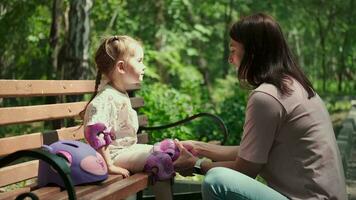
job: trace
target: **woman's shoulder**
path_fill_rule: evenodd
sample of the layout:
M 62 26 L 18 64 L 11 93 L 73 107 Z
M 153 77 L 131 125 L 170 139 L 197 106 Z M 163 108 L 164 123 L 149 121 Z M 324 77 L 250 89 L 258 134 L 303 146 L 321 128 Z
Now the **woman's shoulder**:
M 307 98 L 308 96 L 306 92 L 299 82 L 293 78 L 291 77 L 289 77 L 285 82 L 290 90 L 290 93 L 286 94 L 282 94 L 280 90 L 274 85 L 269 83 L 263 83 L 253 90 L 254 91 L 258 91 L 266 93 L 276 98 L 277 99 L 284 101 L 285 100 L 303 97 L 303 98 Z
M 277 87 L 272 84 L 266 83 L 262 83 L 262 84 L 258 86 L 258 87 L 253 90 L 251 94 L 255 93 L 256 92 L 262 92 L 270 95 L 278 99 L 281 98 L 281 95 Z
M 281 105 L 285 110 L 285 99 L 277 87 L 272 84 L 267 83 L 263 83 L 252 91 L 250 94 L 250 101 L 255 102 L 261 102 L 267 105 L 268 106 L 277 105 Z

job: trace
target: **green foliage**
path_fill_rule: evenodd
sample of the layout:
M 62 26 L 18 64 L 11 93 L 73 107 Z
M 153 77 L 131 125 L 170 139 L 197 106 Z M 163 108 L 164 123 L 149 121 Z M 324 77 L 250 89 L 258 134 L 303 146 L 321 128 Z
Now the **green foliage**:
M 143 111 L 150 118 L 150 126 L 176 121 L 198 112 L 208 112 L 217 114 L 225 120 L 230 133 L 229 144 L 237 144 L 241 136 L 244 119 L 244 113 L 248 92 L 239 88 L 232 68 L 227 64 L 228 42 L 228 29 L 230 24 L 242 16 L 257 12 L 264 12 L 270 14 L 279 22 L 286 37 L 301 66 L 310 78 L 319 95 L 354 95 L 356 90 L 355 73 L 356 69 L 355 60 L 356 55 L 355 36 L 355 4 L 353 0 L 322 1 L 292 0 L 287 4 L 282 0 L 272 1 L 160 0 L 152 1 L 129 0 L 109 0 L 105 1 L 93 1 L 93 6 L 90 12 L 90 63 L 93 80 L 96 73 L 93 56 L 103 36 L 118 34 L 130 35 L 141 40 L 145 50 L 145 63 L 147 67 L 144 87 L 141 93 L 145 99 L 146 105 Z M 0 77 L 8 79 L 47 79 L 52 69 L 50 55 L 49 38 L 51 23 L 52 1 L 37 0 L 33 1 L 14 0 L 0 2 Z M 219 140 L 222 136 L 214 124 L 204 118 L 185 127 L 180 127 L 160 133 L 154 131 L 153 136 L 154 142 L 166 137 L 177 137 L 181 139 Z M 1 127 L 0 131 L 1 135 L 36 131 L 36 125 Z M 60 45 L 64 44 L 67 31 L 65 25 L 69 23 L 63 17 L 68 15 L 69 0 L 65 0 L 61 9 L 63 13 L 60 23 L 61 32 L 59 40 Z M 25 105 L 41 103 L 44 99 L 5 99 L 0 102 L 0 106 L 15 105 Z M 330 112 L 350 108 L 336 103 L 326 103 Z
M 218 102 L 219 116 L 223 119 L 227 126 L 229 131 L 229 137 L 228 144 L 239 144 L 243 130 L 243 126 L 245 118 L 244 114 L 247 101 L 247 91 L 240 88 L 237 81 L 235 76 L 229 76 L 225 79 L 219 79 L 217 82 L 215 97 L 215 101 Z
M 0 33 L 1 37 L 0 50 L 0 59 L 1 77 L 6 78 L 29 79 L 41 79 L 47 77 L 37 71 L 46 72 L 46 68 L 48 67 L 48 46 L 47 42 L 50 29 L 50 8 L 47 1 L 11 1 L 9 2 L 2 2 L 1 4 L 3 11 L 0 15 Z
M 344 111 L 348 112 L 351 108 L 351 105 L 350 100 L 341 100 L 331 99 L 327 101 L 326 100 L 326 104 L 325 102 L 328 111 L 330 112 L 328 113 L 334 113 Z
M 177 121 L 185 118 L 189 116 L 197 113 L 200 109 L 200 105 L 192 104 L 192 99 L 189 95 L 182 93 L 175 89 L 163 84 L 155 83 L 157 84 L 144 85 L 140 92 L 141 96 L 145 99 L 146 105 L 140 111 L 148 117 L 150 126 L 154 126 L 161 125 Z M 180 127 L 168 129 L 161 132 L 159 131 L 154 131 L 149 135 L 153 138 L 153 142 L 159 141 L 165 138 L 193 139 L 197 139 L 193 129 L 191 126 L 178 126 Z

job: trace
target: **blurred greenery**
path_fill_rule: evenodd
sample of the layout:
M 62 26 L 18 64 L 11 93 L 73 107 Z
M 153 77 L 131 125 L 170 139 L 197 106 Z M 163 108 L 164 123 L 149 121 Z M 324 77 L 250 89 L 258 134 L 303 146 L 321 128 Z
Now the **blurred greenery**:
M 176 121 L 198 112 L 208 112 L 218 114 L 226 123 L 230 133 L 228 144 L 239 144 L 242 131 L 246 101 L 248 97 L 248 91 L 240 88 L 236 80 L 234 70 L 227 62 L 229 38 L 228 31 L 229 25 L 243 16 L 258 12 L 265 12 L 276 18 L 279 22 L 292 49 L 319 94 L 328 99 L 327 106 L 330 112 L 349 109 L 349 104 L 336 102 L 339 96 L 355 96 L 356 92 L 355 74 L 356 68 L 354 64 L 356 56 L 355 33 L 355 4 L 353 0 L 336 0 L 332 1 L 320 0 L 273 0 L 263 1 L 241 0 L 159 0 L 153 1 L 131 0 L 99 0 L 95 1 L 83 0 L 94 3 L 90 10 L 89 61 L 90 71 L 82 71 L 94 80 L 95 74 L 95 66 L 93 62 L 93 55 L 101 39 L 105 35 L 124 34 L 130 35 L 141 40 L 145 49 L 145 57 L 144 61 L 148 68 L 142 89 L 139 94 L 145 98 L 146 106 L 140 111 L 148 116 L 150 125 L 157 125 Z M 0 5 L 0 79 L 64 79 L 52 63 L 51 56 L 55 52 L 50 45 L 50 37 L 52 22 L 53 6 L 56 1 L 59 5 L 58 30 L 58 46 L 61 50 L 56 54 L 58 67 L 66 58 L 62 55 L 68 36 L 69 12 L 71 0 L 54 1 L 36 0 L 17 0 L 7 1 L 1 0 Z M 182 139 L 218 140 L 222 138 L 217 127 L 208 120 L 200 120 L 187 126 L 174 128 L 163 132 L 152 132 L 153 142 L 168 137 L 174 137 Z M 39 130 L 39 126 L 31 124 L 23 126 L 8 126 L 0 128 L 0 137 Z M 37 104 L 45 101 L 45 99 L 1 99 L 0 106 Z

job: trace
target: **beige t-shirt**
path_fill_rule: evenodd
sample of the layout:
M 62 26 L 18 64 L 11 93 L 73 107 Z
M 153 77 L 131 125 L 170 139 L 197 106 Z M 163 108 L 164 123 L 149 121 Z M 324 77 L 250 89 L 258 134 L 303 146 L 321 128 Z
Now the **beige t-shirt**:
M 132 108 L 130 100 L 127 94 L 122 93 L 107 84 L 101 89 L 95 97 L 90 103 L 87 108 L 84 119 L 84 126 L 91 125 L 97 123 L 104 123 L 106 127 L 114 131 L 116 136 L 116 140 L 111 143 L 112 148 L 125 148 L 137 143 L 138 118 L 136 111 Z
M 293 93 L 289 96 L 282 96 L 276 87 L 271 84 L 262 84 L 252 92 L 249 98 L 246 111 L 246 117 L 242 139 L 240 144 L 239 157 L 251 162 L 264 164 L 260 174 L 267 182 L 270 187 L 291 199 L 336 199 L 343 200 L 347 199 L 344 173 L 332 125 L 327 111 L 324 104 L 318 95 L 308 100 L 308 94 L 300 84 L 294 80 L 291 86 Z

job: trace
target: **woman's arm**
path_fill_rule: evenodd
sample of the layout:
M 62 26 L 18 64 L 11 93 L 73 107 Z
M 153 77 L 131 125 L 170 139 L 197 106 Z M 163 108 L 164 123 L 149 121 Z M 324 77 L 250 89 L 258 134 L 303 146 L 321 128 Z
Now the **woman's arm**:
M 201 169 L 204 174 L 208 172 L 211 168 L 218 167 L 225 167 L 239 171 L 239 172 L 251 177 L 252 178 L 256 178 L 256 177 L 260 171 L 263 165 L 262 164 L 254 163 L 247 161 L 241 158 L 237 157 L 235 161 L 214 162 L 207 161 L 203 161 L 201 165 Z
M 110 156 L 110 154 L 109 150 L 107 146 L 104 146 L 100 148 L 99 147 L 98 151 L 103 157 L 107 165 L 109 173 L 116 174 L 120 174 L 124 176 L 125 178 L 129 176 L 130 174 L 130 172 L 126 169 L 121 167 L 115 166 Z
M 226 167 L 240 172 L 253 178 L 257 176 L 263 166 L 264 165 L 250 162 L 236 156 L 235 155 L 235 159 L 228 161 L 213 162 L 209 161 L 203 161 L 201 164 L 201 169 L 204 174 L 212 168 L 217 167 Z M 174 163 L 175 169 L 179 172 L 183 172 L 192 171 L 193 168 L 198 158 L 194 156 L 185 148 L 181 142 L 176 141 L 176 145 L 177 145 L 180 151 L 180 156 Z M 231 149 L 226 150 L 226 149 L 218 147 L 214 149 L 214 145 L 209 144 L 204 147 L 213 147 L 210 151 L 206 150 L 212 154 L 217 155 L 222 152 L 216 153 L 211 153 L 215 150 L 219 150 L 226 151 L 227 153 L 231 151 Z
M 225 146 L 213 144 L 197 141 L 187 140 L 189 141 L 181 141 L 182 145 L 187 149 L 193 153 L 195 155 L 199 157 L 205 157 L 210 159 L 214 161 L 233 161 L 237 158 L 239 146 Z

